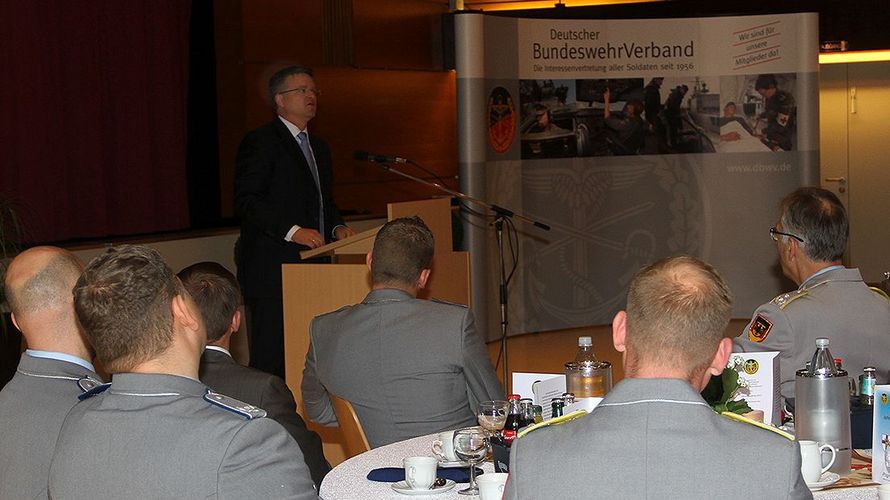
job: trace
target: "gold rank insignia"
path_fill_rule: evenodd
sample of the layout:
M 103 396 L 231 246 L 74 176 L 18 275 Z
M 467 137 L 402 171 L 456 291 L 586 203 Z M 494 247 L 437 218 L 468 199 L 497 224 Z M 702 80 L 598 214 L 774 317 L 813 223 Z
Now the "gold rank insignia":
M 782 294 L 774 298 L 771 302 L 780 309 L 784 310 L 790 303 L 796 300 L 805 296 L 809 294 L 809 289 L 800 289 L 794 291 Z M 820 285 L 823 283 L 819 283 L 810 288 L 813 288 Z
M 765 340 L 769 334 L 773 325 L 767 318 L 760 314 L 758 314 L 752 322 L 749 328 L 748 334 L 749 336 L 749 340 L 753 342 L 759 343 Z

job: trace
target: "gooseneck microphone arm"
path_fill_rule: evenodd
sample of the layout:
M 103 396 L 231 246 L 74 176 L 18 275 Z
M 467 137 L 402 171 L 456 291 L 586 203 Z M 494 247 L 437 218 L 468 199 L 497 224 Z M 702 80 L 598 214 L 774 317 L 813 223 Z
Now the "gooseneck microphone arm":
M 378 155 L 374 155 L 363 151 L 355 151 L 355 159 L 365 161 L 369 161 L 376 164 L 383 169 L 418 183 L 435 188 L 441 191 L 451 195 L 461 200 L 473 203 L 492 211 L 495 215 L 502 217 L 515 218 L 529 223 L 544 230 L 548 231 L 551 229 L 549 225 L 522 214 L 497 205 L 449 188 L 440 183 L 420 178 L 397 169 L 387 164 L 390 163 L 414 163 L 404 158 Z
M 355 159 L 375 163 L 383 169 L 423 185 L 429 186 L 451 195 L 462 201 L 469 202 L 483 207 L 494 213 L 495 217 L 493 224 L 495 228 L 499 259 L 499 283 L 498 292 L 500 315 L 501 345 L 499 358 L 503 360 L 502 370 L 505 389 L 509 386 L 507 354 L 508 298 L 508 286 L 514 271 L 506 272 L 504 236 L 504 226 L 505 220 L 515 236 L 515 229 L 512 222 L 513 218 L 519 219 L 547 231 L 551 229 L 549 225 L 520 213 L 514 211 L 449 188 L 440 183 L 420 178 L 392 167 L 389 163 L 409 163 L 425 170 L 415 162 L 403 158 L 369 154 L 364 151 L 356 151 Z M 513 270 L 515 271 L 518 256 L 513 254 Z M 513 244 L 511 239 L 511 250 Z

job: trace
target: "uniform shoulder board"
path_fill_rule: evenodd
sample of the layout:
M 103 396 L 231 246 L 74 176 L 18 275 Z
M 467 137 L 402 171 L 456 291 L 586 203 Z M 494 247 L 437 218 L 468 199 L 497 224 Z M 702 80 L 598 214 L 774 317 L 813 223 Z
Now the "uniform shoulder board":
M 317 315 L 315 319 L 322 318 L 327 316 L 336 314 L 342 311 L 350 308 L 354 306 L 350 304 L 348 304 L 341 307 L 336 310 Z
M 769 431 L 793 441 L 796 440 L 794 436 L 773 426 L 765 424 L 761 422 L 750 419 L 744 416 L 732 412 L 724 411 L 721 415 L 732 420 L 734 420 Z
M 82 393 L 77 397 L 81 402 L 105 391 L 111 387 L 112 383 L 100 383 L 90 377 L 84 377 L 78 380 L 78 385 L 81 389 Z
M 809 294 L 809 289 L 801 289 L 790 292 L 782 294 L 774 298 L 771 302 L 781 310 L 785 308 L 792 302 Z
M 890 296 L 887 292 L 882 289 L 878 287 L 870 286 L 869 289 L 873 292 L 879 295 L 883 298 L 889 300 L 890 300 Z
M 207 402 L 237 414 L 249 420 L 266 417 L 267 412 L 263 409 L 228 396 L 223 395 L 212 391 L 208 389 L 204 397 Z
M 89 391 L 102 384 L 102 382 L 92 377 L 92 376 L 87 375 L 82 377 L 77 380 L 77 384 L 83 394 Z
M 463 308 L 467 308 L 468 306 L 463 304 L 455 303 L 436 298 L 431 298 L 430 301 L 437 303 L 449 305 Z

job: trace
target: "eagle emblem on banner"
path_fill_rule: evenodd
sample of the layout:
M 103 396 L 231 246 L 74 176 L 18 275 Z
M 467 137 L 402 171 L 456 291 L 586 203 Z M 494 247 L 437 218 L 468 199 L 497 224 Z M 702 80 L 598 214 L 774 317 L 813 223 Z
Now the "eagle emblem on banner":
M 489 97 L 488 112 L 488 141 L 490 146 L 496 153 L 501 154 L 506 153 L 512 145 L 514 139 L 517 121 L 513 98 L 505 88 L 501 87 L 495 87 L 491 92 Z

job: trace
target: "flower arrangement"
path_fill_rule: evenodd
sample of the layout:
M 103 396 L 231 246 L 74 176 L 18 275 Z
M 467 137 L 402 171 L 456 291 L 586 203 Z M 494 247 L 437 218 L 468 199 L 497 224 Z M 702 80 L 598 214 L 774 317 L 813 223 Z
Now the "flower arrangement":
M 713 376 L 701 394 L 704 399 L 717 413 L 730 412 L 740 414 L 744 414 L 752 411 L 746 400 L 740 396 L 749 395 L 748 382 L 738 376 L 743 369 L 744 360 L 741 356 L 733 355 L 719 378 Z

